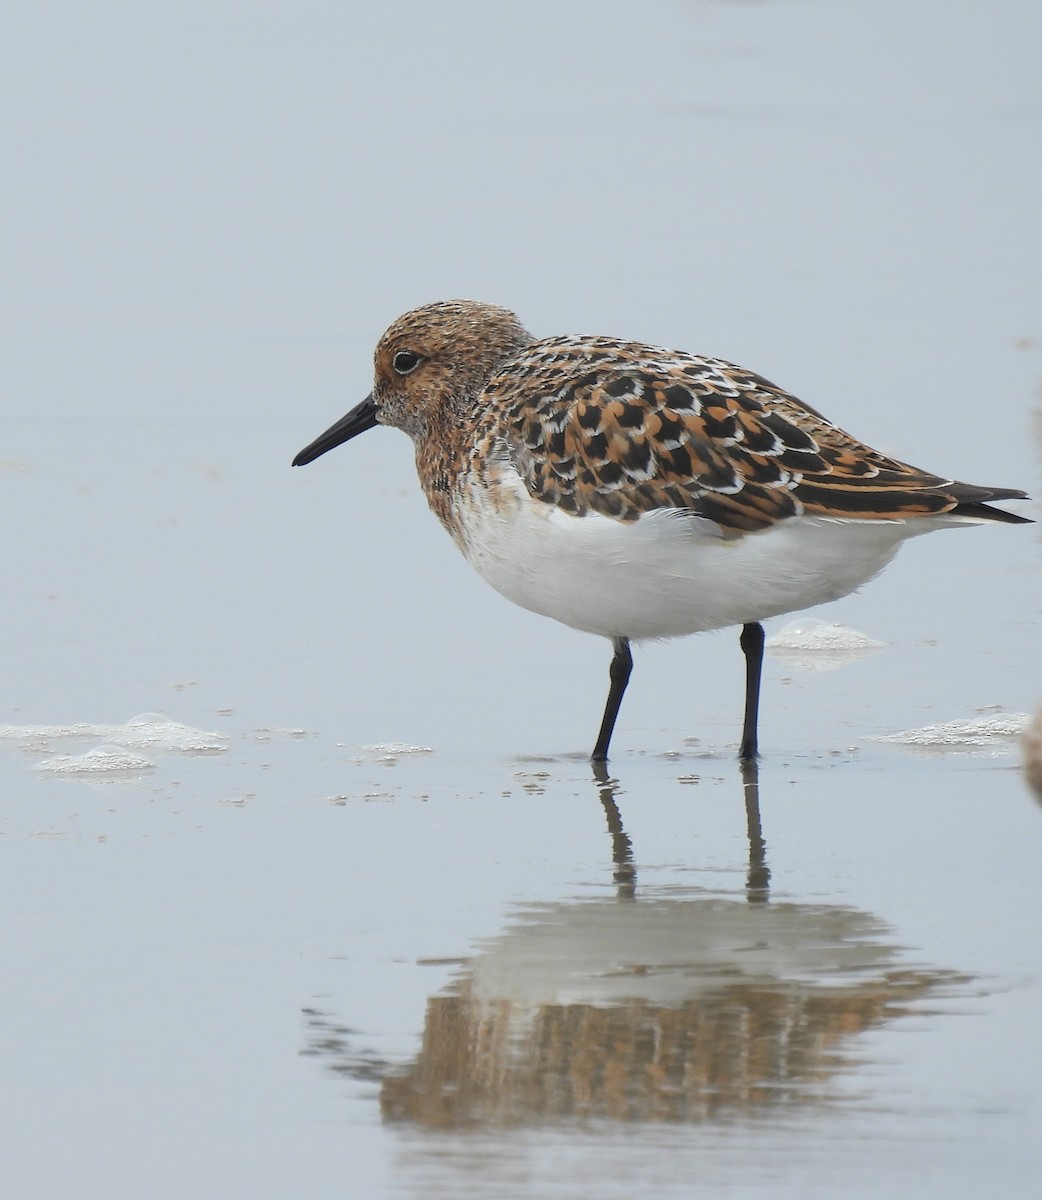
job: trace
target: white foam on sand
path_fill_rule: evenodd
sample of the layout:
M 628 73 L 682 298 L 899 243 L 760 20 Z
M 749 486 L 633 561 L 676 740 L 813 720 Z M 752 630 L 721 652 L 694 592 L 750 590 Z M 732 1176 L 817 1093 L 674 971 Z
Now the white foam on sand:
M 361 755 L 350 760 L 357 764 L 374 762 L 389 765 L 395 764 L 402 758 L 414 755 L 433 754 L 433 749 L 428 747 L 395 742 L 366 745 L 359 747 Z
M 832 670 L 865 658 L 883 648 L 885 644 L 849 627 L 806 617 L 792 621 L 765 641 L 766 652 L 804 669 L 821 671 Z
M 154 763 L 120 746 L 102 745 L 80 755 L 59 755 L 36 764 L 34 769 L 61 775 L 76 775 L 105 776 L 142 773 L 154 769 Z
M 200 730 L 168 719 L 163 714 L 147 713 L 132 718 L 122 725 L 106 725 L 83 723 L 64 725 L 20 726 L 0 725 L 0 739 L 14 742 L 27 751 L 47 752 L 56 744 L 73 740 L 101 740 L 108 746 L 196 754 L 224 752 L 227 748 L 227 735 Z
M 1025 713 L 1004 713 L 938 723 L 875 738 L 879 742 L 937 750 L 979 750 L 1008 751 L 1013 749 L 1028 727 L 1030 717 Z

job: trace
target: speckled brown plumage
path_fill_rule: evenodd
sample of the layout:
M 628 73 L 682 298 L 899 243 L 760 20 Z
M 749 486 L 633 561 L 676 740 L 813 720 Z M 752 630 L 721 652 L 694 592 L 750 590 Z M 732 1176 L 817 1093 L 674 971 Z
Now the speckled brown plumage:
M 591 511 L 622 520 L 634 520 L 654 508 L 688 508 L 735 534 L 760 529 L 802 512 L 845 518 L 897 519 L 950 512 L 964 505 L 1021 495 L 1013 490 L 978 488 L 942 478 L 880 454 L 851 437 L 785 391 L 757 375 L 722 360 L 603 338 L 557 337 L 531 343 L 493 375 L 482 395 L 484 410 L 512 449 L 530 495 L 579 516 Z
M 987 501 L 1022 497 L 1016 489 L 980 488 L 937 476 L 881 454 L 838 428 L 809 406 L 757 374 L 718 359 L 605 337 L 565 335 L 535 341 L 508 310 L 464 301 L 429 305 L 404 315 L 384 335 L 376 351 L 376 390 L 381 420 L 416 435 L 419 474 L 434 512 L 451 528 L 451 495 L 463 472 L 495 470 L 507 454 L 532 498 L 579 517 L 592 512 L 627 522 L 660 508 L 684 509 L 714 521 L 727 536 L 740 536 L 802 513 L 848 519 L 896 520 L 957 512 L 1013 523 L 1024 518 L 982 507 Z M 418 367 L 403 376 L 393 368 L 396 354 L 416 354 Z

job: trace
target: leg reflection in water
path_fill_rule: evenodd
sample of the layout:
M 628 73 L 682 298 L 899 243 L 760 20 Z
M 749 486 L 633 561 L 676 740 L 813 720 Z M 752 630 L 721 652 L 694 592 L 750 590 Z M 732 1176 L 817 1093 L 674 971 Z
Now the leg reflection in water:
M 636 895 L 636 871 L 631 840 L 625 832 L 616 798 L 621 792 L 619 781 L 609 776 L 605 762 L 593 761 L 592 770 L 612 841 L 612 856 L 615 867 L 613 876 L 619 899 L 633 900 Z M 766 860 L 766 844 L 762 834 L 759 799 L 759 768 L 755 758 L 740 762 L 747 827 L 749 854 L 746 881 L 746 897 L 749 904 L 766 903 L 769 898 L 770 873 Z

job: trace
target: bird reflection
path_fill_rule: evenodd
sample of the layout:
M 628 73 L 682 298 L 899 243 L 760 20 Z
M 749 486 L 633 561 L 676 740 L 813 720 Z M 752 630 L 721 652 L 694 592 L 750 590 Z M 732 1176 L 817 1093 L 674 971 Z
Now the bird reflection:
M 1025 778 L 1032 789 L 1037 800 L 1042 804 L 1042 710 L 1040 710 L 1024 735 L 1023 745 Z
M 636 889 L 636 872 L 633 860 L 632 844 L 623 827 L 621 815 L 615 799 L 619 786 L 617 781 L 608 775 L 605 762 L 596 761 L 591 764 L 595 783 L 598 787 L 600 799 L 607 821 L 608 829 L 612 840 L 613 876 L 619 899 L 635 899 Z
M 770 873 L 766 860 L 766 843 L 762 833 L 760 814 L 758 764 L 756 760 L 743 760 L 740 765 L 743 783 L 743 792 L 746 812 L 749 849 L 749 858 L 746 890 L 749 903 L 764 903 L 768 900 Z
M 857 1035 L 902 1016 L 914 1001 L 957 979 L 951 972 L 907 966 L 890 930 L 871 914 L 845 906 L 768 901 L 769 880 L 755 766 L 743 771 L 742 787 L 750 839 L 744 896 L 697 888 L 637 887 L 637 857 L 620 815 L 620 785 L 600 766 L 593 777 L 610 833 L 615 894 L 611 899 L 571 900 L 527 906 L 496 936 L 481 945 L 446 992 L 428 999 L 421 1049 L 410 1065 L 383 1071 L 379 1103 L 384 1120 L 445 1129 L 598 1119 L 694 1122 L 729 1113 L 823 1104 L 840 1095 L 832 1079 L 864 1061 L 852 1044 Z M 373 1079 L 373 1063 L 356 1054 L 319 1013 L 311 1013 L 312 1053 L 326 1056 L 334 1070 Z
M 593 762 L 591 766 L 612 841 L 613 875 L 619 899 L 636 899 L 636 874 L 631 840 L 624 830 L 620 811 L 615 799 L 620 789 L 618 781 L 608 775 L 605 762 Z M 766 843 L 762 833 L 759 802 L 759 788 L 758 765 L 756 760 L 743 760 L 739 765 L 742 776 L 749 848 L 746 894 L 749 903 L 765 903 L 769 895 L 770 872 L 766 862 Z

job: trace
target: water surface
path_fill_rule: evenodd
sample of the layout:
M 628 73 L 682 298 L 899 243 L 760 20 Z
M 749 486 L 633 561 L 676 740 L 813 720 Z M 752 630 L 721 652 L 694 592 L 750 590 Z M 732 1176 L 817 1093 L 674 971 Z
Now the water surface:
M 249 8 L 227 3 L 17 13 L 4 40 L 5 219 L 16 232 L 4 277 L 11 334 L 3 391 L 4 700 L 0 708 L 0 956 L 5 1190 L 22 1200 L 60 1196 L 785 1197 L 1033 1197 L 1042 1162 L 1039 806 L 1024 783 L 1016 740 L 918 748 L 879 739 L 932 724 L 1035 712 L 1042 703 L 1042 576 L 1035 528 L 987 527 L 916 540 L 864 593 L 816 611 L 883 644 L 843 663 L 776 653 L 766 663 L 759 779 L 738 770 L 742 662 L 734 632 L 640 648 L 607 777 L 585 763 L 607 686 L 608 647 L 511 607 L 474 578 L 423 505 L 404 437 L 382 430 L 301 472 L 288 469 L 295 452 L 368 391 L 374 339 L 400 310 L 465 294 L 513 306 L 533 331 L 615 333 L 725 356 L 765 373 L 885 451 L 960 478 L 1040 492 L 1037 414 L 1041 376 L 1039 9 L 1030 3 L 660 3 Z

